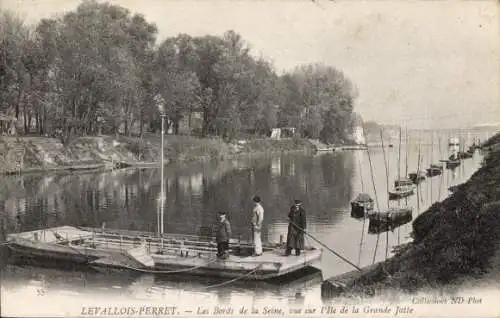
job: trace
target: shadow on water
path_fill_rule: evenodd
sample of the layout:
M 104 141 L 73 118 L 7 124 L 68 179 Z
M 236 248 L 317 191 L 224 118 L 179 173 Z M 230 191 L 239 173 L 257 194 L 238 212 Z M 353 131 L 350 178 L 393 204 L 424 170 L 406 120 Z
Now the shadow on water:
M 154 289 L 188 290 L 194 292 L 243 292 L 249 289 L 259 289 L 276 294 L 289 293 L 302 288 L 307 288 L 321 283 L 323 279 L 322 270 L 309 266 L 299 271 L 276 278 L 260 281 L 237 281 L 231 282 L 226 278 L 214 278 L 184 274 L 167 275 L 163 274 L 148 274 L 131 271 L 114 270 L 104 271 L 97 271 L 87 266 L 61 262 L 53 262 L 40 259 L 15 257 L 2 267 L 2 287 L 8 290 L 16 289 L 20 285 L 37 285 L 46 292 L 61 290 L 70 291 L 76 293 L 91 293 L 96 290 L 110 292 L 117 291 L 121 293 L 125 290 L 131 291 L 132 288 L 136 294 L 149 293 Z

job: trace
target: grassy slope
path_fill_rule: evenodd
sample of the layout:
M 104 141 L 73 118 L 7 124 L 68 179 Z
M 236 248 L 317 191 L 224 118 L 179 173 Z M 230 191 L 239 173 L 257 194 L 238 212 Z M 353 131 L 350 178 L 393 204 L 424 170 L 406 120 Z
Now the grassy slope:
M 160 157 L 161 139 L 159 135 L 149 134 L 142 138 L 118 136 L 117 140 L 114 136 L 86 137 L 78 138 L 65 147 L 56 139 L 37 137 L 14 138 L 2 139 L 2 153 L 0 153 L 0 172 L 15 171 L 19 153 L 24 153 L 23 159 L 24 169 L 32 171 L 39 170 L 72 168 L 93 165 L 102 166 L 120 162 L 131 164 L 138 164 L 142 162 L 158 162 Z M 170 135 L 165 137 L 165 156 L 167 161 L 190 161 L 222 159 L 248 154 L 297 151 L 313 151 L 312 144 L 305 140 L 284 139 L 279 141 L 267 139 L 253 139 L 242 145 L 227 143 L 220 139 L 208 138 L 203 139 L 187 136 L 174 136 Z M 14 148 L 24 150 L 14 152 Z

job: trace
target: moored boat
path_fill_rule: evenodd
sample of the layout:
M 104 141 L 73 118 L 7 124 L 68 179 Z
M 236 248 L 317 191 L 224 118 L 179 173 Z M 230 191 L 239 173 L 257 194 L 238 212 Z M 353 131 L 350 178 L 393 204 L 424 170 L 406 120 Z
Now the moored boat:
M 368 194 L 364 193 L 360 193 L 351 203 L 351 216 L 355 218 L 360 218 L 364 217 L 374 209 L 374 201 Z
M 425 180 L 427 175 L 425 171 L 419 171 L 415 172 L 409 173 L 409 177 L 413 184 L 417 184 Z
M 451 147 L 459 147 L 460 145 L 460 141 L 458 137 L 450 137 L 448 141 L 448 145 Z
M 461 160 L 457 157 L 453 156 L 450 156 L 450 158 L 447 162 L 446 160 L 446 168 L 449 169 L 455 169 L 457 167 L 461 164 Z
M 401 178 L 399 179 L 394 181 L 394 187 L 409 186 L 413 185 L 415 183 L 409 178 Z
M 470 150 L 468 151 L 462 152 L 458 152 L 458 158 L 461 159 L 468 159 L 473 157 L 473 153 L 475 152 L 471 152 Z
M 312 247 L 306 247 L 300 257 L 290 256 L 284 256 L 284 248 L 279 244 L 267 244 L 263 249 L 263 254 L 257 257 L 251 256 L 252 247 L 250 242 L 232 239 L 230 243 L 229 256 L 223 260 L 216 257 L 216 243 L 209 237 L 203 237 L 192 235 L 182 235 L 166 234 L 159 236 L 152 233 L 121 230 L 106 230 L 94 228 L 79 228 L 67 226 L 20 233 L 10 234 L 7 239 L 9 248 L 14 252 L 29 257 L 41 258 L 64 262 L 85 264 L 95 269 L 112 269 L 127 270 L 157 274 L 171 274 L 178 273 L 216 277 L 238 278 L 254 280 L 263 280 L 277 277 L 294 272 L 312 264 L 321 259 L 322 250 Z
M 427 168 L 427 176 L 429 177 L 438 176 L 436 175 L 441 175 L 444 169 L 442 164 L 431 164 L 429 168 Z
M 370 214 L 369 215 L 370 222 L 379 222 L 384 223 L 397 222 L 397 221 L 405 219 L 412 215 L 413 209 L 410 207 L 404 207 L 402 208 L 389 208 L 388 210 L 384 211 L 380 211 L 374 212 Z
M 395 212 L 397 213 L 393 218 L 382 218 L 378 219 L 374 218 L 369 221 L 368 233 L 373 234 L 377 234 L 389 231 L 392 231 L 397 228 L 403 225 L 409 223 L 413 219 L 412 215 L 412 211 L 407 209 Z
M 395 200 L 413 195 L 414 194 L 415 186 L 412 184 L 413 185 L 395 187 L 395 189 L 391 191 L 389 191 L 389 199 L 391 200 Z

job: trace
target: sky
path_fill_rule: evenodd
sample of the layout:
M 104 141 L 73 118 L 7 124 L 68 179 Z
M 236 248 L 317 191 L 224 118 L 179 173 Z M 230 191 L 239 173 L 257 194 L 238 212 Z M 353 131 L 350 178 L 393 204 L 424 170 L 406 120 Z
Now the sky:
M 463 1 L 455 0 L 429 1 L 285 0 L 240 0 L 226 1 L 204 0 L 115 0 L 110 2 L 124 6 L 134 13 L 140 13 L 159 27 L 158 42 L 181 33 L 197 36 L 208 34 L 221 35 L 229 29 L 238 32 L 252 48 L 252 53 L 272 61 L 278 73 L 304 63 L 323 63 L 341 70 L 357 87 L 359 94 L 354 109 L 366 120 L 373 120 L 381 123 L 401 125 L 411 128 L 463 128 L 481 124 L 500 123 L 500 2 L 485 0 Z M 80 0 L 0 0 L 0 7 L 16 12 L 29 23 L 35 23 L 40 19 L 75 9 Z

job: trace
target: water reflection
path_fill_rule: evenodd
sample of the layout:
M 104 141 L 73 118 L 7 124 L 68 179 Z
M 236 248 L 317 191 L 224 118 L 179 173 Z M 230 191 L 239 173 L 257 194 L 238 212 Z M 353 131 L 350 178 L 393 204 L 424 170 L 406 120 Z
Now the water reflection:
M 397 177 L 398 147 L 386 149 L 385 156 L 390 168 L 386 175 L 382 149 L 370 149 L 370 157 L 363 151 L 350 151 L 309 156 L 303 154 L 260 156 L 229 161 L 186 164 L 173 164 L 165 168 L 166 199 L 164 210 L 164 228 L 166 232 L 210 235 L 217 211 L 227 211 L 235 237 L 250 239 L 251 199 L 256 193 L 262 197 L 265 211 L 263 240 L 274 242 L 286 239 L 288 210 L 294 199 L 301 199 L 307 214 L 307 229 L 310 234 L 359 266 L 364 266 L 385 258 L 384 248 L 390 248 L 409 239 L 411 222 L 403 224 L 392 231 L 377 231 L 377 235 L 368 235 L 369 224 L 368 220 L 355 220 L 350 217 L 350 202 L 359 192 L 367 192 L 375 201 L 375 210 L 384 210 L 388 208 L 409 206 L 414 208 L 413 219 L 434 202 L 449 195 L 448 187 L 463 182 L 477 169 L 481 161 L 480 154 L 465 160 L 456 171 L 445 170 L 441 176 L 427 179 L 419 185 L 414 196 L 395 202 L 388 201 L 387 189 Z M 158 225 L 156 199 L 160 190 L 160 175 L 157 169 L 130 169 L 99 173 L 71 173 L 67 172 L 0 177 L 0 210 L 7 232 L 14 231 L 19 219 L 25 231 L 41 227 L 65 225 L 99 226 L 106 221 L 107 227 L 155 231 Z M 288 303 L 306 301 L 312 291 L 318 291 L 318 282 L 304 282 L 289 288 L 272 286 L 253 286 L 232 284 L 226 289 L 205 290 L 203 286 L 215 283 L 172 278 L 111 276 L 105 279 L 94 273 L 82 273 L 13 266 L 6 268 L 7 288 L 21 290 L 33 289 L 42 282 L 55 285 L 52 289 L 91 294 L 93 289 L 116 293 L 126 290 L 135 297 L 155 298 L 160 297 L 208 299 L 224 303 L 244 298 L 254 303 L 264 303 L 270 294 Z M 350 265 L 325 250 L 319 267 L 325 277 L 353 270 Z M 430 162 L 431 144 L 418 146 L 410 145 L 408 149 L 408 171 L 417 171 L 417 149 L 421 149 L 422 162 Z M 315 240 L 306 236 L 306 243 L 319 246 Z M 401 171 L 405 172 L 405 163 L 400 164 Z M 434 154 L 439 153 L 435 145 Z

